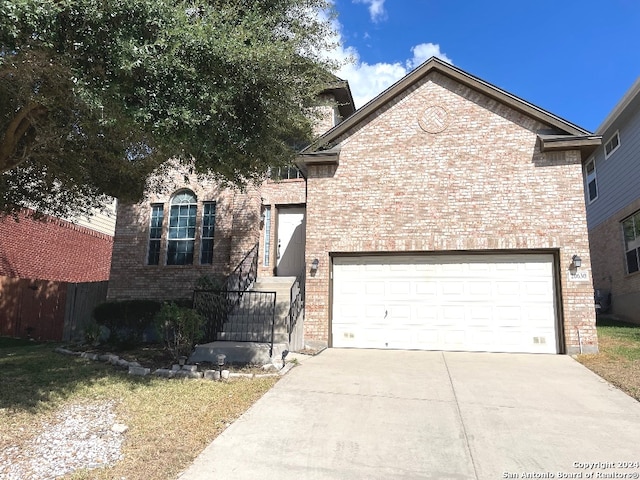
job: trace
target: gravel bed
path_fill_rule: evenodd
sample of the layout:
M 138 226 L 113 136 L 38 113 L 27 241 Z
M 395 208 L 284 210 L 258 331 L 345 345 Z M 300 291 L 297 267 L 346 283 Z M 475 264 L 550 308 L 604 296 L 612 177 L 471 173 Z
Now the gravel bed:
M 55 479 L 77 469 L 90 469 L 112 465 L 122 458 L 121 448 L 124 437 L 120 431 L 125 430 L 117 425 L 113 402 L 104 402 L 96 404 L 81 404 L 68 406 L 58 413 L 54 422 L 42 425 L 42 432 L 23 446 L 13 445 L 0 452 L 0 480 L 44 480 Z

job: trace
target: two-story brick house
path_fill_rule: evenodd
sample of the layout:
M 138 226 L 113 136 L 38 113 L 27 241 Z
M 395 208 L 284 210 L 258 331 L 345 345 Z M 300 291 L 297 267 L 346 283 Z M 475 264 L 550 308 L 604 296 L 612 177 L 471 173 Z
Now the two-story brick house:
M 337 347 L 556 353 L 597 352 L 585 208 L 582 193 L 582 160 L 601 142 L 597 136 L 433 57 L 326 133 L 299 155 L 299 173 L 289 169 L 285 181 L 260 185 L 243 192 L 222 189 L 213 182 L 182 182 L 180 174 L 165 195 L 150 194 L 144 203 L 119 207 L 109 294 L 111 298 L 167 298 L 189 295 L 197 275 L 214 272 L 226 275 L 256 241 L 260 241 L 259 276 L 294 275 L 302 269 L 306 282 L 304 337 Z

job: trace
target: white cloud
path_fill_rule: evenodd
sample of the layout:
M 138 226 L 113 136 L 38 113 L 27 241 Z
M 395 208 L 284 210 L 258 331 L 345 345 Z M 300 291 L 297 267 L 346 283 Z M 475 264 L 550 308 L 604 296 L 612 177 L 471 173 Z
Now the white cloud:
M 386 12 L 384 8 L 384 4 L 385 0 L 354 0 L 354 3 L 360 3 L 367 4 L 369 11 L 372 22 L 378 22 L 386 19 Z
M 412 56 L 404 61 L 391 63 L 381 62 L 370 64 L 361 60 L 360 54 L 354 47 L 346 46 L 341 33 L 342 27 L 337 19 L 333 19 L 332 24 L 336 37 L 329 40 L 338 47 L 324 54 L 330 58 L 339 62 L 342 66 L 334 73 L 339 77 L 348 81 L 354 98 L 355 105 L 358 109 L 421 64 L 433 56 L 437 57 L 446 62 L 453 64 L 452 60 L 440 50 L 439 44 L 427 43 L 418 44 L 410 49 Z M 377 2 L 382 5 L 384 1 Z
M 333 58 L 340 59 L 352 58 L 352 62 L 344 65 L 336 74 L 349 82 L 356 106 L 359 108 L 428 59 L 434 56 L 448 63 L 454 63 L 440 49 L 440 45 L 429 43 L 422 43 L 411 48 L 413 56 L 404 62 L 398 62 L 390 63 L 382 62 L 371 64 L 361 61 L 358 51 L 351 47 L 341 47 L 334 52 Z
M 410 48 L 413 54 L 413 58 L 407 61 L 407 66 L 411 71 L 427 60 L 432 57 L 436 57 L 447 63 L 453 64 L 452 60 L 444 53 L 440 51 L 440 47 L 439 44 L 427 43 L 423 43 Z

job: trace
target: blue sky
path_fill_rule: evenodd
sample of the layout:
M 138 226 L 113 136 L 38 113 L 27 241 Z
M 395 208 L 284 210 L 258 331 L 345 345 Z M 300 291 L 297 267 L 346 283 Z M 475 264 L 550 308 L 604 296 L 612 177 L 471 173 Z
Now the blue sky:
M 336 24 L 342 46 L 335 52 L 338 58 L 352 57 L 355 62 L 342 68 L 337 74 L 349 82 L 358 108 L 431 56 L 435 55 L 476 76 L 588 130 L 594 131 L 640 75 L 640 0 L 539 0 L 535 1 L 515 0 L 506 1 L 448 0 L 333 0 L 338 16 Z

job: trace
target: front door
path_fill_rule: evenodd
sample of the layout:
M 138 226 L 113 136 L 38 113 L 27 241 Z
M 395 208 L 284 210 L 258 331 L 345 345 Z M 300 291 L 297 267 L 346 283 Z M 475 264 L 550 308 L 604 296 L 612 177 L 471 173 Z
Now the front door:
M 305 207 L 279 208 L 277 223 L 278 227 L 277 246 L 277 268 L 276 272 L 277 276 L 296 276 L 303 272 L 304 266 L 305 236 Z

